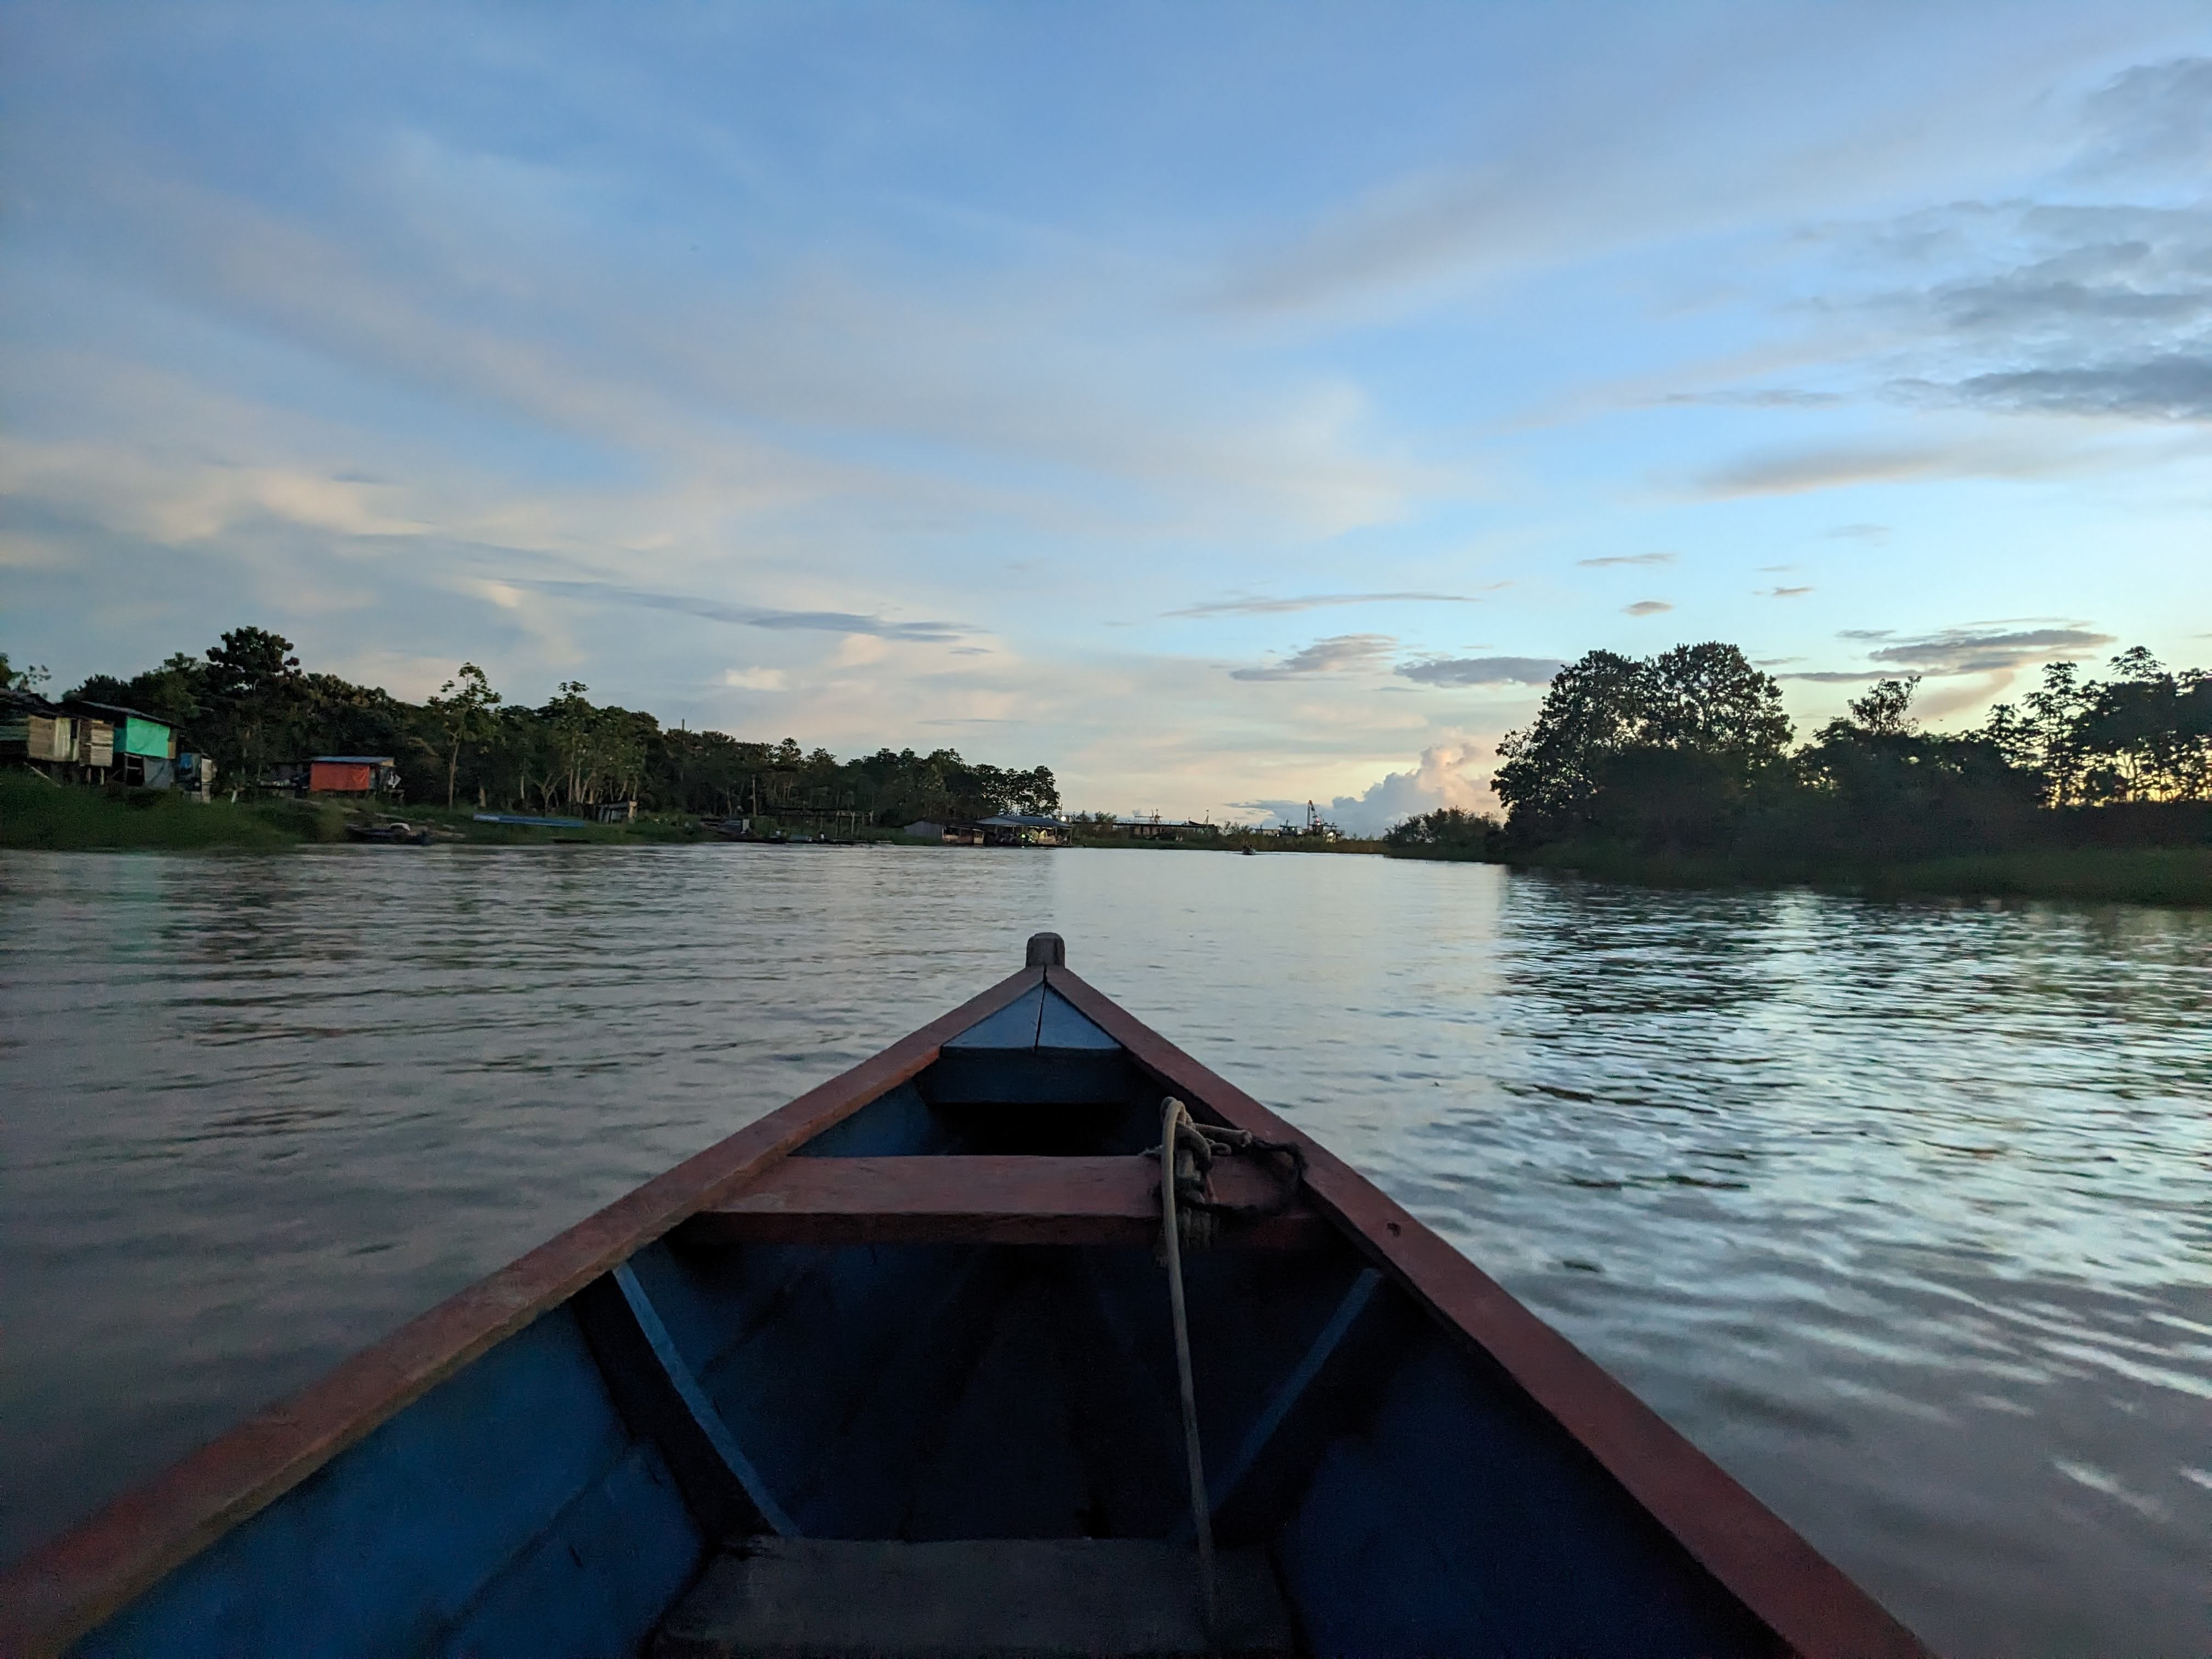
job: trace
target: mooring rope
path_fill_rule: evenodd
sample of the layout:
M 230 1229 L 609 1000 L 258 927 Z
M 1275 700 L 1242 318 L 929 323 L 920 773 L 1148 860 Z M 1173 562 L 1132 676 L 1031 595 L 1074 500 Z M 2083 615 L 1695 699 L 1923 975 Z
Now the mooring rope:
M 1196 1162 L 1186 1135 L 1203 1141 L 1182 1103 L 1170 1096 L 1164 1101 L 1160 1152 L 1163 1253 L 1169 1279 L 1192 1516 L 1197 1543 L 1202 1613 L 1209 1645 L 1213 1642 L 1216 1623 L 1216 1583 L 1212 1532 L 1203 1469 L 1194 1389 L 1184 1285 L 1182 1273 L 1177 1193 L 1188 1162 L 1191 1179 L 1203 1182 L 1203 1168 Z
M 1306 1173 L 1304 1149 L 1294 1142 L 1265 1140 L 1248 1132 L 1197 1123 L 1182 1101 L 1170 1096 L 1163 1100 L 1161 1144 L 1154 1150 L 1161 1161 L 1160 1195 L 1163 1216 L 1161 1257 L 1169 1279 L 1192 1516 L 1197 1544 L 1203 1612 L 1209 1644 L 1216 1639 L 1217 1600 L 1214 1546 L 1195 1408 L 1182 1250 L 1211 1246 L 1219 1221 L 1252 1221 L 1280 1213 L 1297 1198 Z M 1285 1158 L 1289 1175 L 1268 1202 L 1240 1206 L 1213 1199 L 1209 1172 L 1218 1158 L 1242 1152 Z

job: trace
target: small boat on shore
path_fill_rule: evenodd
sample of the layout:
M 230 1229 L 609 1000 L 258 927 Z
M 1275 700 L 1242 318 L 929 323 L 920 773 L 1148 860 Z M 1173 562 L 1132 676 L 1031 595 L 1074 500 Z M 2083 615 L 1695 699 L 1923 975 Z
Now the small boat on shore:
M 1058 937 L 1037 935 L 1021 972 L 622 1198 L 123 1497 L 0 1576 L 0 1655 L 653 1656 L 1464 1654 L 1881 1659 L 1926 1650 L 1862 1589 L 1613 1379 L 1358 1173 L 1069 972 Z
M 383 821 L 349 820 L 343 827 L 348 841 L 359 843 L 423 846 L 430 844 L 433 837 L 429 827 L 393 819 Z

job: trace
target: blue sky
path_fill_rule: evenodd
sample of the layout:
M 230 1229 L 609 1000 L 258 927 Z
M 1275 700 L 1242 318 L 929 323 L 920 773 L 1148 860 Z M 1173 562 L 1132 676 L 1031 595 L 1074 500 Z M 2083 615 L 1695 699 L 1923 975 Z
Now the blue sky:
M 1069 806 L 1235 817 L 1313 798 L 1358 828 L 1441 802 L 1482 805 L 1497 737 L 1530 717 L 1549 665 L 1595 647 L 1641 653 L 1719 637 L 1783 674 L 1800 726 L 1826 717 L 1873 672 L 1922 672 L 1927 711 L 1955 726 L 2057 657 L 2095 661 L 2137 642 L 2181 664 L 2212 657 L 2212 22 L 2202 4 L 2007 4 L 460 7 L 4 6 L 0 32 L 0 648 L 56 672 L 131 672 L 247 620 L 288 634 L 312 663 L 419 696 L 471 658 L 512 697 L 539 702 L 563 678 L 671 720 L 848 751 L 888 743 L 1057 769 Z

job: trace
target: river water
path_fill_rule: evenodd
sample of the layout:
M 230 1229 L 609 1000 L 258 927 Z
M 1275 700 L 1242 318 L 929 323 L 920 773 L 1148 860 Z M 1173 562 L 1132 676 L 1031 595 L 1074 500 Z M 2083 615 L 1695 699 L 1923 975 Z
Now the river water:
M 1076 970 L 1349 1158 L 1595 1355 L 1945 1653 L 2204 1654 L 2212 1635 L 2212 915 L 2119 907 L 1895 905 L 1807 894 L 1662 892 L 1370 857 L 720 847 L 313 850 L 280 856 L 0 855 L 0 1555 L 11 1555 L 562 1226 L 1011 971 L 1031 930 L 1063 932 Z

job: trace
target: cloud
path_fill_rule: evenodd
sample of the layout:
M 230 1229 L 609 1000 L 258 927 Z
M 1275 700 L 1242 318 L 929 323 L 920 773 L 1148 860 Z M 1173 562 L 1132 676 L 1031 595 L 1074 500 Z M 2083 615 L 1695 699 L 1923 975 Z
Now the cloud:
M 1231 670 L 1231 678 L 1249 681 L 1274 681 L 1320 674 L 1353 672 L 1374 669 L 1386 659 L 1396 644 L 1395 636 L 1376 634 L 1358 634 L 1333 636 L 1315 641 L 1279 664 Z
M 2077 659 L 2080 654 L 2114 642 L 2114 637 L 2079 625 L 2008 631 L 1956 629 L 1876 648 L 1868 653 L 1871 661 L 1932 677 L 1978 674 L 2011 670 L 2049 660 Z
M 1757 453 L 1706 472 L 1694 482 L 1698 493 L 1717 499 L 1803 493 L 1826 489 L 1937 476 L 1956 469 L 1956 454 L 1944 447 L 1841 445 Z
M 1830 406 L 1845 401 L 1838 393 L 1787 388 L 1765 388 L 1669 393 L 1658 400 L 1663 404 L 1759 408 L 1805 408 Z
M 1869 541 L 1886 540 L 1890 532 L 1888 526 L 1880 524 L 1862 522 L 1836 526 L 1823 533 L 1826 538 Z
M 1664 613 L 1672 611 L 1674 607 L 1671 603 L 1653 599 L 1646 599 L 1633 603 L 1623 608 L 1624 614 L 1639 617 Z
M 2205 116 L 2212 107 L 2212 58 L 2195 57 L 2129 68 L 2083 101 L 2083 115 L 2103 139 L 2086 161 L 2090 170 L 2133 170 L 2139 167 L 2194 171 L 2200 177 L 2212 171 L 2212 123 Z
M 729 604 L 693 596 L 665 593 L 600 581 L 547 580 L 507 577 L 503 585 L 588 604 L 616 604 L 676 612 L 720 623 L 775 630 L 824 631 L 913 642 L 951 642 L 982 631 L 968 624 L 940 621 L 896 622 L 850 612 L 793 611 Z
M 721 678 L 721 684 L 731 688 L 754 690 L 781 690 L 786 687 L 786 671 L 763 667 L 726 669 Z
M 1475 742 L 1455 738 L 1425 749 L 1413 770 L 1389 773 L 1358 796 L 1340 795 L 1321 807 L 1322 815 L 1349 834 L 1372 837 L 1407 817 L 1447 805 L 1480 811 L 1494 805 L 1485 779 L 1473 771 L 1486 751 Z M 1233 803 L 1240 808 L 1264 810 L 1285 823 L 1303 823 L 1305 801 L 1265 799 Z
M 1437 659 L 1400 665 L 1395 671 L 1397 675 L 1422 684 L 1456 686 L 1503 684 L 1539 685 L 1547 684 L 1565 665 L 1558 659 L 1500 656 L 1462 659 Z
M 2038 369 L 1978 374 L 1958 382 L 1951 389 L 1965 401 L 2011 411 L 2118 416 L 2170 421 L 2212 421 L 2212 349 L 2200 354 L 2175 353 L 2145 360 L 2079 368 Z
M 1778 586 L 1771 589 L 1759 591 L 1759 596 L 1779 598 L 1790 598 L 1800 597 L 1815 591 L 1812 586 Z
M 1829 671 L 1790 672 L 1777 676 L 1779 679 L 1824 684 L 1863 684 L 1890 677 L 1886 672 L 1877 670 L 1844 672 Z
M 1162 613 L 1166 617 L 1195 617 L 1229 615 L 1280 614 L 1333 606 L 1392 602 L 1468 604 L 1480 602 L 1480 596 L 1411 591 L 1407 592 L 1326 593 L 1281 598 L 1252 598 L 1209 602 Z M 1503 582 L 1491 585 L 1490 592 L 1510 585 Z
M 1672 552 L 1650 552 L 1627 556 L 1612 556 L 1577 560 L 1577 566 L 1587 568 L 1597 568 L 1623 566 L 1656 566 L 1673 563 L 1677 556 Z

